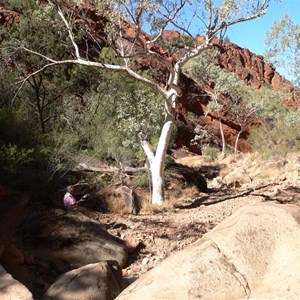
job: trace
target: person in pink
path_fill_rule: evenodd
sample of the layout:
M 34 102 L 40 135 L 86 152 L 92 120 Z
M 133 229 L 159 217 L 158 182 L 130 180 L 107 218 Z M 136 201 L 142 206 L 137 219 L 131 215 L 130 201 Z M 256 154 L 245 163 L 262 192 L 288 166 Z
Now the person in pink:
M 64 207 L 67 211 L 68 210 L 73 207 L 77 205 L 79 202 L 80 201 L 76 201 L 76 200 L 72 194 L 73 193 L 73 189 L 72 186 L 69 186 L 67 189 L 67 191 L 65 195 L 64 194 L 63 204 L 64 202 Z

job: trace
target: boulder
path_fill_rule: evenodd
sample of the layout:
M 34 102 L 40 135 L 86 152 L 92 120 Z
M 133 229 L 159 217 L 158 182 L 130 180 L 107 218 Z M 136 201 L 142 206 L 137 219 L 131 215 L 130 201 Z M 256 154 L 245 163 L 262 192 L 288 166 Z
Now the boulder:
M 12 278 L 12 276 L 6 272 L 4 268 L 0 265 L 0 299 L 3 300 L 33 300 L 33 298 L 31 292 L 23 285 L 18 281 Z
M 140 205 L 139 205 L 137 196 L 134 190 L 125 185 L 123 185 L 116 189 L 116 193 L 120 195 L 124 201 L 126 207 L 129 214 L 130 213 L 136 215 L 139 213 L 140 209 Z
M 251 183 L 252 180 L 246 172 L 244 168 L 240 167 L 237 167 L 230 173 L 223 178 L 223 182 L 228 185 L 235 184 L 233 185 L 237 184 L 242 185 Z
M 98 262 L 100 263 L 91 264 L 71 271 L 61 275 L 51 286 L 46 293 L 43 300 L 48 300 L 52 299 L 59 300 L 87 300 L 85 299 L 94 300 L 110 300 L 115 299 L 120 292 L 125 288 L 125 284 L 122 278 L 121 270 L 116 262 Z
M 225 221 L 217 226 L 200 240 L 183 250 L 169 257 L 158 266 L 142 276 L 121 293 L 117 298 L 118 300 L 153 299 L 203 299 L 265 299 L 299 299 L 300 291 L 300 207 L 296 205 L 262 204 L 258 204 L 243 207 Z
M 286 170 L 285 166 L 288 162 L 285 160 L 280 159 L 278 160 L 272 160 L 261 163 L 260 167 L 255 166 L 248 170 L 248 173 L 251 178 L 255 178 L 255 179 L 259 178 L 264 179 L 269 178 L 267 179 L 274 178 L 278 178 L 284 174 L 285 174 Z
M 105 226 L 94 220 L 89 218 L 78 211 L 72 211 L 64 212 L 60 210 L 49 211 L 46 215 L 40 213 L 30 217 L 24 223 L 20 231 L 22 245 L 20 245 L 24 250 L 31 249 L 31 254 L 44 260 L 48 261 L 52 256 L 54 261 L 60 260 L 74 267 L 80 267 L 88 264 L 95 263 L 100 261 L 113 260 L 117 261 L 122 268 L 125 265 L 128 255 L 126 246 L 115 239 L 107 231 Z

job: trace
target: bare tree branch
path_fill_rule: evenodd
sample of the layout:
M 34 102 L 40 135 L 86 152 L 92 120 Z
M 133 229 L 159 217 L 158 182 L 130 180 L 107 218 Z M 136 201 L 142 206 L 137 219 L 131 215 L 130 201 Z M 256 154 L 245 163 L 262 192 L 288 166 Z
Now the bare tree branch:
M 66 26 L 66 27 L 68 31 L 69 37 L 74 47 L 77 60 L 78 59 L 80 59 L 80 55 L 78 46 L 75 41 L 74 36 L 72 32 L 72 28 L 71 27 L 64 16 L 64 15 L 60 7 L 58 9 L 58 13 L 61 18 Z
M 16 96 L 23 87 L 27 80 L 33 76 L 43 71 L 48 68 L 56 65 L 69 64 L 75 64 L 88 66 L 117 71 L 125 71 L 138 80 L 143 82 L 156 91 L 165 95 L 166 91 L 158 84 L 151 80 L 139 74 L 127 66 L 108 64 L 99 62 L 89 61 L 82 59 L 82 58 L 74 60 L 70 59 L 58 61 L 52 59 L 38 52 L 29 49 L 25 47 L 21 47 L 21 49 L 33 54 L 37 55 L 50 62 L 46 64 L 42 67 L 34 72 L 30 74 L 21 81 L 21 85 L 18 90 L 14 98 L 14 100 Z
M 84 163 L 80 163 L 73 171 L 78 171 L 78 170 L 82 171 L 91 172 L 108 173 L 112 173 L 119 174 L 120 172 L 129 173 L 134 173 L 144 171 L 148 171 L 148 168 L 146 167 L 136 167 L 122 166 L 122 168 L 100 168 L 91 166 Z

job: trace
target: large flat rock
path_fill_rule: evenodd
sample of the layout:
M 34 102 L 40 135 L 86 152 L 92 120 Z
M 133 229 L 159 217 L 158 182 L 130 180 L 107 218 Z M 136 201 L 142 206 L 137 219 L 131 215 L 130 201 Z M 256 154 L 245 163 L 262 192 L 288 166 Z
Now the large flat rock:
M 51 286 L 43 298 L 43 300 L 96 300 L 113 300 L 125 288 L 125 284 L 122 278 L 122 273 L 118 265 L 111 262 L 99 262 L 101 263 L 92 264 L 76 269 L 61 275 Z
M 14 279 L 11 275 L 6 272 L 4 268 L 0 265 L 0 299 L 3 300 L 33 300 L 33 298 L 31 292 L 22 284 L 18 281 Z
M 137 280 L 119 295 L 118 300 L 162 299 L 166 300 L 183 299 L 246 299 L 299 299 L 300 291 L 300 207 L 296 205 L 258 204 L 243 207 L 222 223 L 217 226 L 200 240 L 196 242 L 184 250 L 171 256 L 155 268 Z
M 26 220 L 22 226 L 20 233 L 22 243 L 21 247 L 26 250 L 30 250 L 32 255 L 46 261 L 51 258 L 63 261 L 77 268 L 89 264 L 101 261 L 114 260 L 122 267 L 125 265 L 128 256 L 127 249 L 125 245 L 115 240 L 107 231 L 104 225 L 94 220 L 87 217 L 81 213 L 76 211 L 64 212 L 60 210 L 45 214 L 37 214 Z

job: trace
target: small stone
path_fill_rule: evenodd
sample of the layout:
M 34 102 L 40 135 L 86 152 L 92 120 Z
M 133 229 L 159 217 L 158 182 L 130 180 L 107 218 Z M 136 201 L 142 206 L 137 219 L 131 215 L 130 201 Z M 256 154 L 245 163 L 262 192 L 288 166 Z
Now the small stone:
M 177 237 L 178 239 L 182 239 L 183 238 L 183 234 L 181 232 Z
M 140 245 L 140 241 L 131 236 L 126 236 L 124 240 L 129 252 L 130 253 L 136 252 L 135 251 L 138 247 Z
M 149 258 L 145 257 L 144 259 L 143 257 L 142 264 L 142 265 L 146 265 L 149 261 Z

